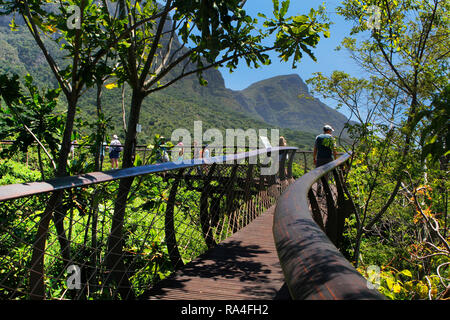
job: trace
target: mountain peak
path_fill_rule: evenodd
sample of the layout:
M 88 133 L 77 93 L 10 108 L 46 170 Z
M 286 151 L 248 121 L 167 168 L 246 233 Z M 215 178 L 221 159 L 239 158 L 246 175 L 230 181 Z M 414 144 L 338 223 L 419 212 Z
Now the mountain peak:
M 246 111 L 254 114 L 254 116 L 270 124 L 293 129 L 317 133 L 321 132 L 322 127 L 325 123 L 329 123 L 339 130 L 343 127 L 347 120 L 345 116 L 314 98 L 310 94 L 306 84 L 298 74 L 288 74 L 274 77 L 256 82 L 244 90 L 240 91 L 241 99 L 241 105 L 245 105 Z
M 262 80 L 252 84 L 247 88 L 243 90 L 244 92 L 253 90 L 258 89 L 258 90 L 264 87 L 276 87 L 284 91 L 295 92 L 298 94 L 309 94 L 308 88 L 302 79 L 298 74 L 290 74 L 288 75 L 281 75 Z

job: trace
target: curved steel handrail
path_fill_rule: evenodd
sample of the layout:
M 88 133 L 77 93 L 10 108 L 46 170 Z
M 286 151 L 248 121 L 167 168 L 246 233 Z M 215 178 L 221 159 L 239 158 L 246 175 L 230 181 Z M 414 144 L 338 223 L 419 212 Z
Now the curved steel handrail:
M 298 150 L 294 147 L 273 147 L 269 149 L 260 149 L 236 154 L 232 154 L 212 157 L 208 159 L 198 159 L 184 160 L 182 163 L 170 162 L 133 167 L 99 172 L 95 172 L 72 176 L 61 177 L 39 182 L 22 183 L 0 186 L 0 202 L 27 196 L 72 188 L 107 182 L 123 178 L 132 177 L 154 173 L 176 170 L 214 163 L 232 163 L 272 152 L 287 152 L 291 150 Z
M 308 192 L 313 184 L 326 174 L 349 160 L 350 154 L 345 154 L 336 160 L 313 170 L 306 174 L 289 186 L 279 199 L 275 210 L 273 230 L 274 238 L 280 262 L 290 294 L 293 299 L 310 299 L 333 300 L 356 299 L 385 299 L 377 290 L 369 289 L 366 281 L 338 250 L 323 231 L 313 220 L 308 201 Z

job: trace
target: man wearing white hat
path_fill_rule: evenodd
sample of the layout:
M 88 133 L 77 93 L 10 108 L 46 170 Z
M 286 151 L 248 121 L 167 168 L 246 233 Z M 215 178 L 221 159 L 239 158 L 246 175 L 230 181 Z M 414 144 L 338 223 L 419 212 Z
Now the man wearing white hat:
M 337 154 L 335 145 L 335 141 L 331 133 L 335 130 L 329 125 L 325 125 L 323 128 L 324 133 L 317 136 L 315 140 L 313 155 L 314 164 L 318 167 L 332 161 L 337 158 Z
M 111 141 L 109 155 L 111 160 L 111 164 L 113 169 L 117 169 L 119 168 L 119 164 L 118 164 L 120 153 L 123 149 L 117 135 L 113 135 L 113 140 Z

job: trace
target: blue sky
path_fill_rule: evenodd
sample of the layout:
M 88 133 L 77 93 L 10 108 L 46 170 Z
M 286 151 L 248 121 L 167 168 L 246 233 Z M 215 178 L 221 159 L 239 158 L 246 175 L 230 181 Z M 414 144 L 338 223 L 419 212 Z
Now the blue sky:
M 346 21 L 340 16 L 335 13 L 335 8 L 340 4 L 339 0 L 312 1 L 298 0 L 291 0 L 288 15 L 307 14 L 311 7 L 317 9 L 321 3 L 325 3 L 328 18 L 333 23 L 330 28 L 330 39 L 322 38 L 317 47 L 313 51 L 318 61 L 315 62 L 305 54 L 295 70 L 291 68 L 292 62 L 281 62 L 275 53 L 271 54 L 272 65 L 268 66 L 263 66 L 257 69 L 253 68 L 248 68 L 245 62 L 241 63 L 239 67 L 231 74 L 226 68 L 221 68 L 220 70 L 224 78 L 226 87 L 233 90 L 241 90 L 258 81 L 280 75 L 297 74 L 304 80 L 310 78 L 314 72 L 321 72 L 328 76 L 335 70 L 340 70 L 345 71 L 352 75 L 357 75 L 361 72 L 358 67 L 350 58 L 349 53 L 344 50 L 340 51 L 334 51 L 345 36 L 348 36 L 352 26 L 351 22 Z M 252 16 L 256 16 L 258 12 L 264 13 L 267 17 L 272 17 L 273 5 L 272 0 L 248 0 L 244 8 Z M 333 102 L 321 100 L 333 108 Z

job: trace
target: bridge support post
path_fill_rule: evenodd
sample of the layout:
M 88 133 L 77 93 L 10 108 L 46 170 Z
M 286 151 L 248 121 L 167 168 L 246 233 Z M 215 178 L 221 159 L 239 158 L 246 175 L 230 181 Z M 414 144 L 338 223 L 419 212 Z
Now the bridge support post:
M 209 203 L 210 185 L 214 171 L 215 171 L 216 165 L 217 164 L 213 163 L 210 168 L 207 176 L 204 181 L 204 186 L 203 191 L 201 195 L 200 202 L 200 220 L 202 232 L 208 249 L 215 247 L 217 243 L 215 241 L 212 232 L 210 224 L 209 209 Z
M 246 209 L 246 214 L 251 220 L 255 218 L 254 206 L 253 202 L 251 198 L 251 190 L 253 182 L 253 171 L 254 165 L 249 163 L 246 174 L 245 188 L 244 201 Z
M 334 245 L 337 246 L 337 241 L 338 237 L 337 230 L 337 220 L 338 220 L 335 203 L 332 192 L 327 180 L 327 176 L 321 178 L 321 181 L 326 198 L 327 210 L 327 217 L 325 227 L 326 233 L 329 238 Z
M 293 183 L 294 181 L 292 171 L 292 166 L 294 159 L 296 153 L 295 150 L 290 150 L 288 153 L 289 155 L 287 169 L 287 179 L 289 180 L 289 184 Z
M 325 230 L 324 223 L 321 211 L 315 195 L 312 189 L 311 188 L 308 192 L 308 198 L 311 206 L 313 219 L 320 227 L 324 232 Z
M 338 248 L 342 250 L 343 240 L 344 239 L 343 235 L 345 224 L 345 219 L 354 211 L 351 198 L 346 199 L 345 192 L 345 188 L 344 181 L 341 168 L 338 168 L 332 171 L 336 182 L 336 186 L 338 195 L 337 202 L 337 226 L 336 224 L 338 238 L 337 239 Z
M 165 219 L 165 234 L 166 242 L 170 259 L 175 270 L 181 268 L 184 264 L 180 255 L 177 243 L 174 222 L 174 210 L 177 191 L 180 181 L 183 175 L 184 169 L 180 169 L 180 170 L 173 183 L 172 186 L 167 203 Z

